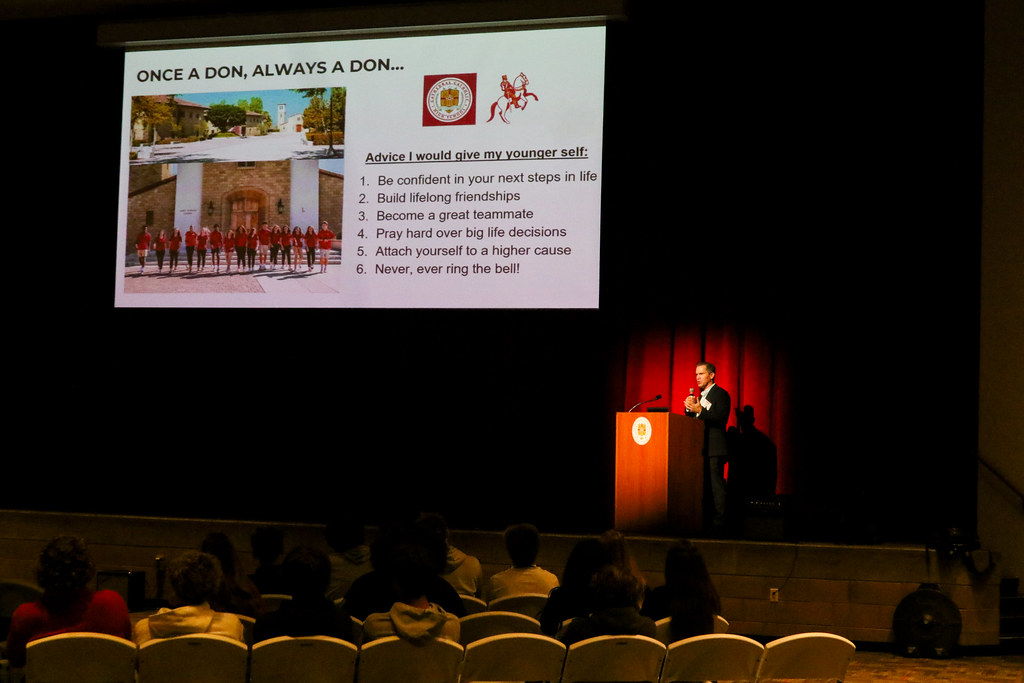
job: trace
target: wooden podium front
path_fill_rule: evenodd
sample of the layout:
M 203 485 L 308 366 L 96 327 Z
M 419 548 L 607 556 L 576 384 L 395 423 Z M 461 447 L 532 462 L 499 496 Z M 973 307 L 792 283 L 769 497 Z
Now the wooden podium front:
M 621 531 L 692 534 L 701 533 L 703 517 L 702 509 L 704 466 L 701 453 L 703 442 L 703 425 L 689 417 L 668 412 L 621 413 L 617 414 L 616 429 L 615 507 L 614 512 L 615 528 Z

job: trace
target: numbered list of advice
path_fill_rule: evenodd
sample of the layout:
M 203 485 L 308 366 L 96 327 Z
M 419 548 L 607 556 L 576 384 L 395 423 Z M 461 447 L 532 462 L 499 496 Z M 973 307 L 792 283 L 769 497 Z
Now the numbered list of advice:
M 597 171 L 562 162 L 588 160 L 586 146 L 568 148 L 494 151 L 374 152 L 367 155 L 359 180 L 357 227 L 346 239 L 345 260 L 359 276 L 436 279 L 441 278 L 515 278 L 558 269 L 580 249 L 573 242 L 585 233 L 595 233 L 572 225 L 565 217 L 564 207 L 600 202 Z

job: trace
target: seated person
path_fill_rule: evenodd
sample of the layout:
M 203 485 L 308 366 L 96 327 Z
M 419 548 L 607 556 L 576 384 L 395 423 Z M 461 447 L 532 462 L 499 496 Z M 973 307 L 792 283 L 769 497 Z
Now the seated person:
M 326 597 L 332 600 L 344 597 L 354 580 L 372 569 L 370 548 L 366 542 L 364 525 L 352 515 L 343 514 L 327 524 L 325 530 L 326 540 L 332 551 L 328 555 L 331 565 L 331 577 Z
M 218 593 L 210 598 L 210 603 L 214 610 L 248 616 L 254 618 L 260 616 L 264 611 L 262 597 L 258 588 L 242 570 L 233 544 L 226 534 L 219 532 L 209 532 L 203 541 L 200 550 L 213 556 L 218 560 L 222 574 L 222 578 Z
M 656 620 L 671 617 L 672 642 L 698 635 L 714 633 L 714 617 L 721 612 L 720 598 L 711 578 L 700 550 L 689 541 L 683 540 L 671 547 L 666 556 L 664 575 L 665 584 L 654 589 L 643 605 L 642 614 Z
M 426 593 L 435 575 L 433 564 L 426 549 L 418 544 L 398 544 L 392 552 L 388 562 L 389 574 L 394 586 L 397 599 L 388 612 L 370 614 L 363 623 L 363 642 L 394 635 L 415 643 L 420 643 L 438 638 L 444 638 L 458 642 L 461 632 L 459 619 L 428 599 Z
M 36 581 L 44 591 L 39 600 L 21 605 L 13 613 L 7 640 L 7 657 L 12 667 L 25 666 L 27 643 L 37 639 L 67 632 L 96 632 L 131 639 L 131 623 L 126 603 L 118 593 L 110 590 L 92 591 L 88 587 L 95 577 L 95 568 L 84 540 L 73 536 L 61 536 L 50 541 L 41 551 L 36 571 Z
M 334 637 L 353 642 L 352 621 L 348 614 L 324 596 L 331 574 L 331 565 L 325 552 L 309 546 L 299 546 L 288 552 L 282 565 L 285 593 L 292 596 L 291 600 L 283 601 L 277 610 L 257 617 L 254 628 L 254 642 L 281 636 L 297 637 L 318 635 Z
M 253 556 L 258 565 L 254 573 L 247 576 L 261 594 L 286 594 L 283 576 L 283 567 L 277 562 L 284 553 L 284 540 L 282 531 L 276 527 L 268 526 L 263 526 L 256 529 L 251 536 L 250 540 Z
M 592 578 L 601 568 L 610 563 L 610 557 L 604 545 L 596 538 L 585 538 L 576 543 L 566 561 L 559 586 L 550 591 L 548 600 L 539 617 L 543 633 L 553 637 L 557 634 L 563 622 L 574 617 L 588 615 L 593 609 L 592 586 Z
M 230 637 L 244 642 L 243 625 L 236 614 L 214 611 L 208 602 L 217 594 L 223 580 L 220 564 L 214 556 L 198 551 L 188 551 L 170 563 L 167 575 L 175 596 L 175 604 L 181 605 L 174 609 L 162 608 L 155 614 L 136 623 L 134 630 L 134 641 L 140 645 L 152 639 L 200 633 L 210 633 Z
M 381 527 L 371 547 L 372 570 L 358 577 L 346 593 L 344 605 L 347 612 L 357 619 L 364 620 L 372 613 L 387 612 L 397 599 L 395 588 L 389 569 L 389 562 L 394 548 L 400 544 L 416 544 L 425 549 L 433 571 L 427 582 L 426 595 L 429 601 L 442 607 L 445 611 L 458 617 L 466 616 L 466 608 L 460 596 L 452 585 L 438 574 L 444 568 L 446 545 L 436 535 L 428 532 L 415 523 L 406 519 L 400 519 Z
M 513 595 L 532 594 L 549 594 L 551 590 L 559 585 L 557 576 L 535 564 L 539 548 L 539 534 L 537 528 L 531 524 L 516 524 L 507 528 L 504 534 L 506 548 L 513 566 L 490 577 L 484 598 L 488 603 L 494 599 Z
M 443 516 L 433 513 L 423 513 L 416 523 L 425 530 L 436 535 L 443 542 L 446 553 L 445 565 L 440 574 L 461 595 L 479 597 L 482 591 L 483 575 L 482 566 L 478 558 L 467 554 L 450 544 L 449 530 L 446 521 Z
M 641 615 L 639 611 L 644 593 L 643 585 L 633 574 L 625 572 L 614 565 L 607 565 L 594 575 L 591 583 L 594 609 L 589 615 L 573 618 L 558 634 L 558 639 L 568 645 L 593 637 L 604 635 L 644 635 L 652 638 L 656 637 L 656 625 L 652 619 Z

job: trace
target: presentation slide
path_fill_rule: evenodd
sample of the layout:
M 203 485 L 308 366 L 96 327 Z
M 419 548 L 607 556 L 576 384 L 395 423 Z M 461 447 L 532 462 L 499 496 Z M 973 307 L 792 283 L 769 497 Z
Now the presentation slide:
M 122 307 L 527 308 L 598 308 L 605 47 L 604 26 L 406 37 L 128 52 L 125 56 L 123 140 L 114 305 Z

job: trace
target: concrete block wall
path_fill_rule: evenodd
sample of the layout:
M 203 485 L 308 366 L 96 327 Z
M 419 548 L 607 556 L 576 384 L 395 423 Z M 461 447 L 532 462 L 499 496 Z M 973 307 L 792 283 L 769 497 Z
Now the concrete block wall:
M 703 553 L 722 598 L 723 612 L 734 633 L 770 638 L 806 631 L 829 631 L 859 642 L 887 643 L 893 641 L 892 620 L 897 604 L 923 583 L 935 583 L 960 609 L 963 622 L 961 646 L 990 646 L 999 644 L 999 564 L 979 575 L 960 558 L 949 559 L 923 547 L 857 546 L 715 540 L 694 540 Z M 208 531 L 223 531 L 232 539 L 245 567 L 254 569 L 248 537 L 263 522 L 110 516 L 0 510 L 0 577 L 31 580 L 39 550 L 47 540 L 61 533 L 74 533 L 88 538 L 98 569 L 146 571 L 146 597 L 156 597 L 156 556 L 169 558 L 186 549 L 197 548 Z M 452 530 L 452 544 L 480 559 L 486 577 L 510 566 L 500 531 Z M 664 558 L 673 538 L 629 536 L 633 555 L 652 588 L 663 583 Z M 542 533 L 539 564 L 561 576 L 566 559 L 580 536 Z M 327 550 L 322 525 L 275 522 L 285 533 L 286 547 L 307 543 Z M 779 602 L 769 601 L 769 589 L 779 589 Z

